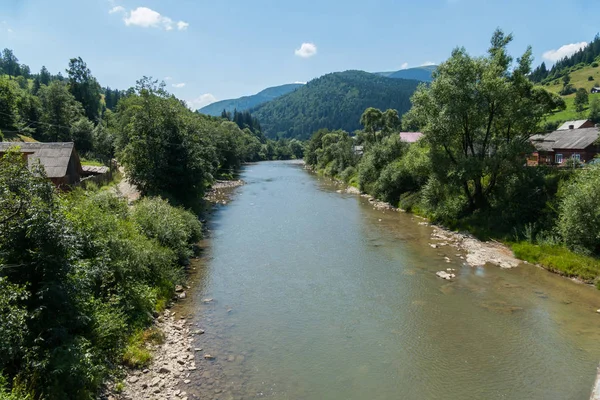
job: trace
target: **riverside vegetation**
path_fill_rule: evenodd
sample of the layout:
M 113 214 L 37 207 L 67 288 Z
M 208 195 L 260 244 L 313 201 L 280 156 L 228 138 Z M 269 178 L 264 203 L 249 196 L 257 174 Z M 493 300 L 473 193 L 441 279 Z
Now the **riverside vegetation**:
M 118 378 L 119 365 L 144 368 L 152 358 L 144 343 L 162 341 L 161 333 L 149 328 L 155 316 L 164 309 L 172 297 L 176 286 L 185 279 L 185 269 L 202 234 L 202 226 L 197 215 L 201 198 L 216 179 L 230 179 L 241 163 L 265 159 L 302 157 L 302 148 L 291 141 L 271 141 L 264 138 L 258 125 L 247 115 L 209 117 L 190 111 L 184 103 L 165 91 L 164 85 L 145 77 L 127 92 L 101 88 L 81 58 L 71 60 L 67 78 L 49 74 L 45 68 L 35 76 L 6 49 L 1 60 L 0 93 L 0 130 L 18 146 L 18 140 L 74 141 L 83 155 L 97 163 L 106 163 L 115 156 L 124 167 L 128 180 L 140 188 L 143 198 L 131 206 L 111 190 L 90 186 L 59 193 L 45 176 L 42 165 L 29 167 L 15 148 L 0 159 L 0 399 L 94 399 L 107 378 Z
M 561 99 L 530 81 L 532 57 L 530 48 L 517 60 L 516 67 L 512 69 L 513 60 L 506 49 L 513 37 L 498 30 L 494 34 L 486 57 L 471 57 L 464 48 L 455 48 L 450 58 L 439 66 L 430 85 L 421 85 L 412 97 L 413 106 L 402 122 L 406 129 L 420 129 L 425 135 L 420 141 L 411 145 L 401 141 L 396 132 L 400 121 L 395 111 L 366 110 L 361 119 L 364 129 L 354 137 L 344 131 L 318 130 L 306 146 L 305 162 L 320 173 L 333 177 L 400 208 L 425 216 L 433 221 L 454 229 L 467 230 L 484 239 L 495 238 L 510 244 L 517 257 L 540 264 L 553 271 L 600 286 L 600 219 L 600 204 L 599 200 L 600 168 L 592 165 L 583 169 L 527 168 L 525 157 L 531 150 L 528 138 L 539 131 L 546 115 L 561 105 Z M 364 155 L 358 156 L 353 149 L 355 145 L 364 145 Z

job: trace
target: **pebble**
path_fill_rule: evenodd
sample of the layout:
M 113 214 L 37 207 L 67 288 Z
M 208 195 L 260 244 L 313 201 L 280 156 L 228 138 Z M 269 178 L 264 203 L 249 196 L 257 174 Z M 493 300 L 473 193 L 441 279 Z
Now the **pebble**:
M 205 354 L 204 357 L 205 359 L 210 360 L 214 360 L 215 358 L 215 357 L 209 354 Z
M 190 381 L 192 380 L 186 379 L 182 382 L 184 382 L 184 384 L 188 384 L 192 382 Z
M 160 368 L 158 372 L 161 373 L 167 374 L 171 372 L 172 371 L 168 368 L 163 366 L 163 367 Z

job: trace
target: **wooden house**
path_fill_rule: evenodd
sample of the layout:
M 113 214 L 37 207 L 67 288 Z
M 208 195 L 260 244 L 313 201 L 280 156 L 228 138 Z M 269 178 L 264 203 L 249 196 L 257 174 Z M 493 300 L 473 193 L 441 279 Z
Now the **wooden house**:
M 528 159 L 527 163 L 531 166 L 544 165 L 553 165 L 560 166 L 565 165 L 570 158 L 585 163 L 591 161 L 594 157 L 600 153 L 600 147 L 598 144 L 600 136 L 599 130 L 595 127 L 587 128 L 559 130 L 543 135 L 535 135 L 531 138 L 531 142 L 535 149 Z
M 84 176 L 89 175 L 83 169 L 78 155 L 73 142 L 57 143 L 26 142 L 0 142 L 0 156 L 4 155 L 9 149 L 14 148 L 18 146 L 19 150 L 27 160 L 30 167 L 35 163 L 39 162 L 44 168 L 47 176 L 57 187 L 62 188 L 78 184 Z

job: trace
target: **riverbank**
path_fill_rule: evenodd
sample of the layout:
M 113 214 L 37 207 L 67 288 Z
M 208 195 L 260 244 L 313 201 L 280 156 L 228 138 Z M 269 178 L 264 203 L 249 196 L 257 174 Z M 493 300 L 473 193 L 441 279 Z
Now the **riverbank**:
M 513 249 L 507 245 L 495 240 L 482 241 L 470 233 L 453 231 L 441 225 L 433 224 L 426 218 L 413 214 L 415 218 L 422 219 L 420 224 L 431 226 L 434 230 L 431 236 L 432 241 L 431 246 L 435 248 L 449 246 L 465 253 L 465 260 L 467 264 L 475 267 L 484 265 L 488 263 L 503 268 L 516 268 L 520 263 L 532 264 L 547 271 L 561 276 L 576 282 L 592 286 L 594 285 L 593 279 L 588 279 L 568 273 L 550 263 L 535 262 L 535 257 L 531 260 L 519 258 Z M 407 211 L 393 206 L 387 202 L 381 201 L 368 194 L 362 193 L 355 187 L 349 186 L 338 180 L 333 179 L 337 184 L 345 187 L 337 192 L 358 195 L 367 199 L 376 210 L 389 210 L 399 212 L 407 212 Z M 577 261 L 590 261 L 586 257 L 573 254 Z M 514 245 L 520 248 L 524 246 L 521 242 Z M 313 173 L 313 168 L 306 168 Z
M 98 397 L 103 400 L 141 400 L 152 399 L 157 400 L 178 399 L 185 400 L 198 397 L 186 393 L 186 388 L 191 382 L 189 378 L 191 373 L 197 370 L 196 357 L 211 361 L 214 356 L 203 352 L 203 348 L 193 347 L 193 337 L 204 334 L 202 329 L 190 319 L 178 314 L 174 307 L 179 302 L 186 299 L 190 286 L 177 286 L 172 301 L 164 312 L 157 316 L 149 330 L 159 332 L 160 340 L 154 343 L 147 342 L 143 345 L 151 356 L 151 361 L 147 367 L 139 369 L 122 368 L 120 380 L 107 383 L 107 389 Z M 205 203 L 204 210 L 204 218 L 209 218 L 216 206 L 229 204 L 233 191 L 245 183 L 241 180 L 228 181 L 217 180 L 203 198 Z M 187 285 L 194 285 L 191 277 L 197 268 L 192 265 L 188 272 Z M 205 228 L 204 233 L 205 239 L 211 232 Z

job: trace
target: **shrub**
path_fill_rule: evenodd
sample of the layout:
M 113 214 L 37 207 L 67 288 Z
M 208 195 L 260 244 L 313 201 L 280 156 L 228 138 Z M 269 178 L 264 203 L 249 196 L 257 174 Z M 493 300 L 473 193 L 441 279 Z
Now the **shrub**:
M 598 188 L 600 184 L 600 166 L 592 166 L 581 170 L 576 174 L 574 179 L 561 191 L 560 214 L 558 227 L 564 241 L 570 249 L 586 253 L 600 253 L 600 192 Z
M 588 81 L 594 81 L 594 77 L 593 76 L 589 76 L 588 79 Z
M 600 65 L 599 64 L 598 62 L 594 62 L 590 65 L 594 68 L 596 68 Z
M 170 206 L 167 201 L 159 198 L 145 198 L 136 204 L 133 210 L 132 215 L 133 219 L 147 237 L 155 239 L 162 245 L 175 251 L 181 264 L 186 264 L 193 253 L 191 245 L 199 241 L 202 236 L 202 229 L 201 224 L 196 216 L 189 211 L 183 209 Z

